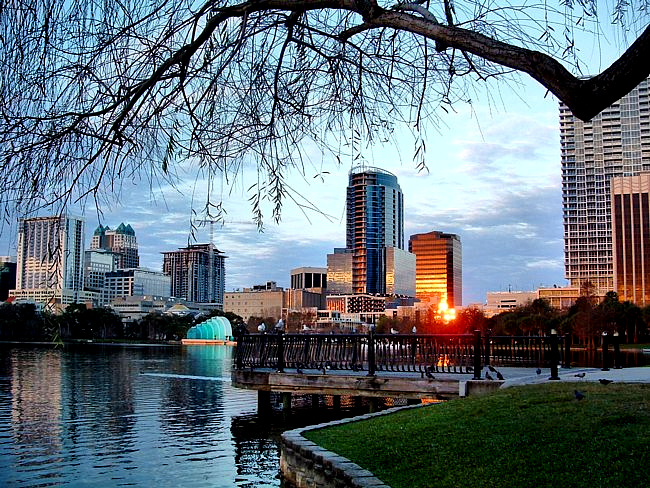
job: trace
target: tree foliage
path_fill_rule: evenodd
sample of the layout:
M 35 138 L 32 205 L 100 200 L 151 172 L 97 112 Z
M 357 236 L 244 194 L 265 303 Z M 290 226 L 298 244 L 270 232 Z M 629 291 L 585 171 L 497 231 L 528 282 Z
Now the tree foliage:
M 569 106 L 577 116 L 587 120 L 629 91 L 649 74 L 648 0 L 615 1 L 601 5 L 594 0 L 519 3 L 457 0 L 398 2 L 390 0 L 125 0 L 117 2 L 98 0 L 0 0 L 0 176 L 5 188 L 0 199 L 5 211 L 26 213 L 45 204 L 62 207 L 73 200 L 119 193 L 121 182 L 140 178 L 150 185 L 174 180 L 189 169 L 201 171 L 209 183 L 204 212 L 222 218 L 219 197 L 210 196 L 218 178 L 230 185 L 249 164 L 258 167 L 258 179 L 248 188 L 253 216 L 261 225 L 264 200 L 271 202 L 273 216 L 279 220 L 281 205 L 293 195 L 285 179 L 292 171 L 310 175 L 321 171 L 320 162 L 309 157 L 313 146 L 333 157 L 361 157 L 363 146 L 391 140 L 400 125 L 415 132 L 414 164 L 425 169 L 425 128 L 457 103 L 471 103 L 475 86 L 492 86 L 490 80 L 517 72 L 531 76 Z M 610 68 L 584 80 L 577 42 L 583 35 L 598 43 L 600 7 L 612 5 L 612 18 L 634 42 Z

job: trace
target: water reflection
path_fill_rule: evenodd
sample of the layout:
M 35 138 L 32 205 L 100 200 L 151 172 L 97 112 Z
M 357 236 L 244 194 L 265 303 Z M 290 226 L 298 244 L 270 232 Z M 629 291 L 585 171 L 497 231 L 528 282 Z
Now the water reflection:
M 353 410 L 337 413 L 323 402 L 318 410 L 297 408 L 309 404 L 310 398 L 295 397 L 296 410 L 287 416 L 277 409 L 261 418 L 257 414 L 257 397 L 255 392 L 233 388 L 229 380 L 233 349 L 225 346 L 159 347 L 127 347 L 89 345 L 62 349 L 0 346 L 0 486 L 25 487 L 58 485 L 77 486 L 99 485 L 248 487 L 279 486 L 279 440 L 285 429 L 349 415 Z
M 602 348 L 596 349 L 572 349 L 571 354 L 571 365 L 581 367 L 592 367 L 601 368 L 603 365 L 603 359 Z M 642 350 L 620 350 L 621 367 L 642 367 L 650 364 L 650 355 L 642 353 Z M 611 369 L 614 365 L 614 355 L 613 348 L 610 347 L 608 354 L 608 364 Z

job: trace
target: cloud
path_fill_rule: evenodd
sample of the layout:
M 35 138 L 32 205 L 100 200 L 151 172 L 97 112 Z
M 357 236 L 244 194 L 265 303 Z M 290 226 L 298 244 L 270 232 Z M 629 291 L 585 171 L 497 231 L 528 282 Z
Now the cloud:
M 541 284 L 563 284 L 563 247 L 562 216 L 560 202 L 560 190 L 555 187 L 523 188 L 518 191 L 504 191 L 482 200 L 480 205 L 470 205 L 453 209 L 443 208 L 434 210 L 430 207 L 420 209 L 409 216 L 407 223 L 409 234 L 435 230 L 458 234 L 461 239 L 463 250 L 463 273 L 464 303 L 485 302 L 485 291 L 496 291 L 510 288 L 522 290 L 533 290 Z

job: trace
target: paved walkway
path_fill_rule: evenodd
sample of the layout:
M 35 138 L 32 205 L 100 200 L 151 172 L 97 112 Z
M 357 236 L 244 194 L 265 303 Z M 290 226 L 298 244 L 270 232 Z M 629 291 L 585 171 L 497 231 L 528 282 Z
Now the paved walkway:
M 611 369 L 608 371 L 603 371 L 598 368 L 580 368 L 558 369 L 558 374 L 560 381 L 581 382 L 596 382 L 600 379 L 607 379 L 615 382 L 630 383 L 650 383 L 650 367 L 631 367 L 633 368 Z M 499 370 L 505 378 L 505 382 L 502 387 L 506 387 L 526 384 L 541 383 L 549 381 L 550 373 L 550 369 L 542 369 L 539 375 L 532 368 L 500 368 Z
M 596 382 L 600 379 L 608 379 L 616 382 L 635 383 L 650 383 L 650 366 L 644 367 L 628 367 L 620 369 L 612 368 L 608 371 L 603 371 L 599 368 L 574 367 L 570 368 L 558 368 L 558 375 L 561 381 L 577 382 L 584 381 L 591 381 Z M 502 374 L 505 380 L 503 387 L 537 383 L 542 383 L 554 380 L 549 380 L 551 373 L 549 368 L 541 369 L 538 375 L 535 368 L 513 367 L 497 367 L 498 371 Z M 375 375 L 379 378 L 393 378 L 397 377 L 414 378 L 421 378 L 423 374 L 414 372 L 402 372 L 378 371 Z M 459 374 L 434 372 L 434 378 L 441 379 L 467 381 L 473 379 L 473 373 Z M 368 371 L 362 371 L 355 373 L 349 370 L 327 370 L 326 374 L 332 375 L 365 377 Z M 324 374 L 319 370 L 305 369 L 303 374 Z M 284 371 L 289 374 L 297 374 L 296 370 L 288 368 Z M 254 371 L 273 372 L 273 370 L 260 368 Z M 484 378 L 488 369 L 484 368 L 481 377 Z M 496 373 L 489 374 L 496 379 Z

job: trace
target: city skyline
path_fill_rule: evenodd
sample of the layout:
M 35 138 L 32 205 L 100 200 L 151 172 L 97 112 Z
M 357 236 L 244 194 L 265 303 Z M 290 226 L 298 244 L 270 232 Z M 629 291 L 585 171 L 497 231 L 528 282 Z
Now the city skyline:
M 526 82 L 516 95 L 504 92 L 502 102 L 464 107 L 446 118 L 448 126 L 431 133 L 427 148 L 429 173 L 419 172 L 410 158 L 412 147 L 406 136 L 400 147 L 367 148 L 361 158 L 369 166 L 379 167 L 397 176 L 404 195 L 405 236 L 435 230 L 459 235 L 463 243 L 463 304 L 484 303 L 487 292 L 511 289 L 531 290 L 541 286 L 564 285 L 558 103 L 532 82 Z M 214 244 L 229 256 L 226 272 L 226 291 L 246 287 L 270 280 L 288 288 L 291 269 L 304 266 L 325 267 L 327 253 L 345 244 L 345 192 L 348 172 L 359 160 L 337 165 L 314 148 L 312 162 L 303 179 L 295 172 L 288 183 L 295 194 L 305 195 L 318 210 L 308 210 L 307 198 L 285 203 L 280 225 L 273 224 L 268 206 L 264 232 L 260 233 L 252 222 L 250 205 L 245 191 L 251 178 L 256 176 L 252 168 L 245 169 L 237 181 L 212 193 L 213 199 L 223 199 L 226 224 L 214 226 Z M 101 215 L 94 207 L 85 207 L 87 239 L 98 224 L 129 223 L 137 233 L 141 266 L 157 270 L 162 268 L 162 252 L 186 245 L 191 234 L 192 201 L 199 212 L 205 193 L 188 167 L 188 173 L 180 179 L 176 189 L 167 186 L 150 192 L 147 181 L 135 182 L 131 188 L 123 184 L 120 204 L 103 207 Z M 15 232 L 6 222 L 0 230 L 0 254 L 14 254 Z M 197 243 L 209 243 L 209 226 L 205 225 L 196 231 Z

